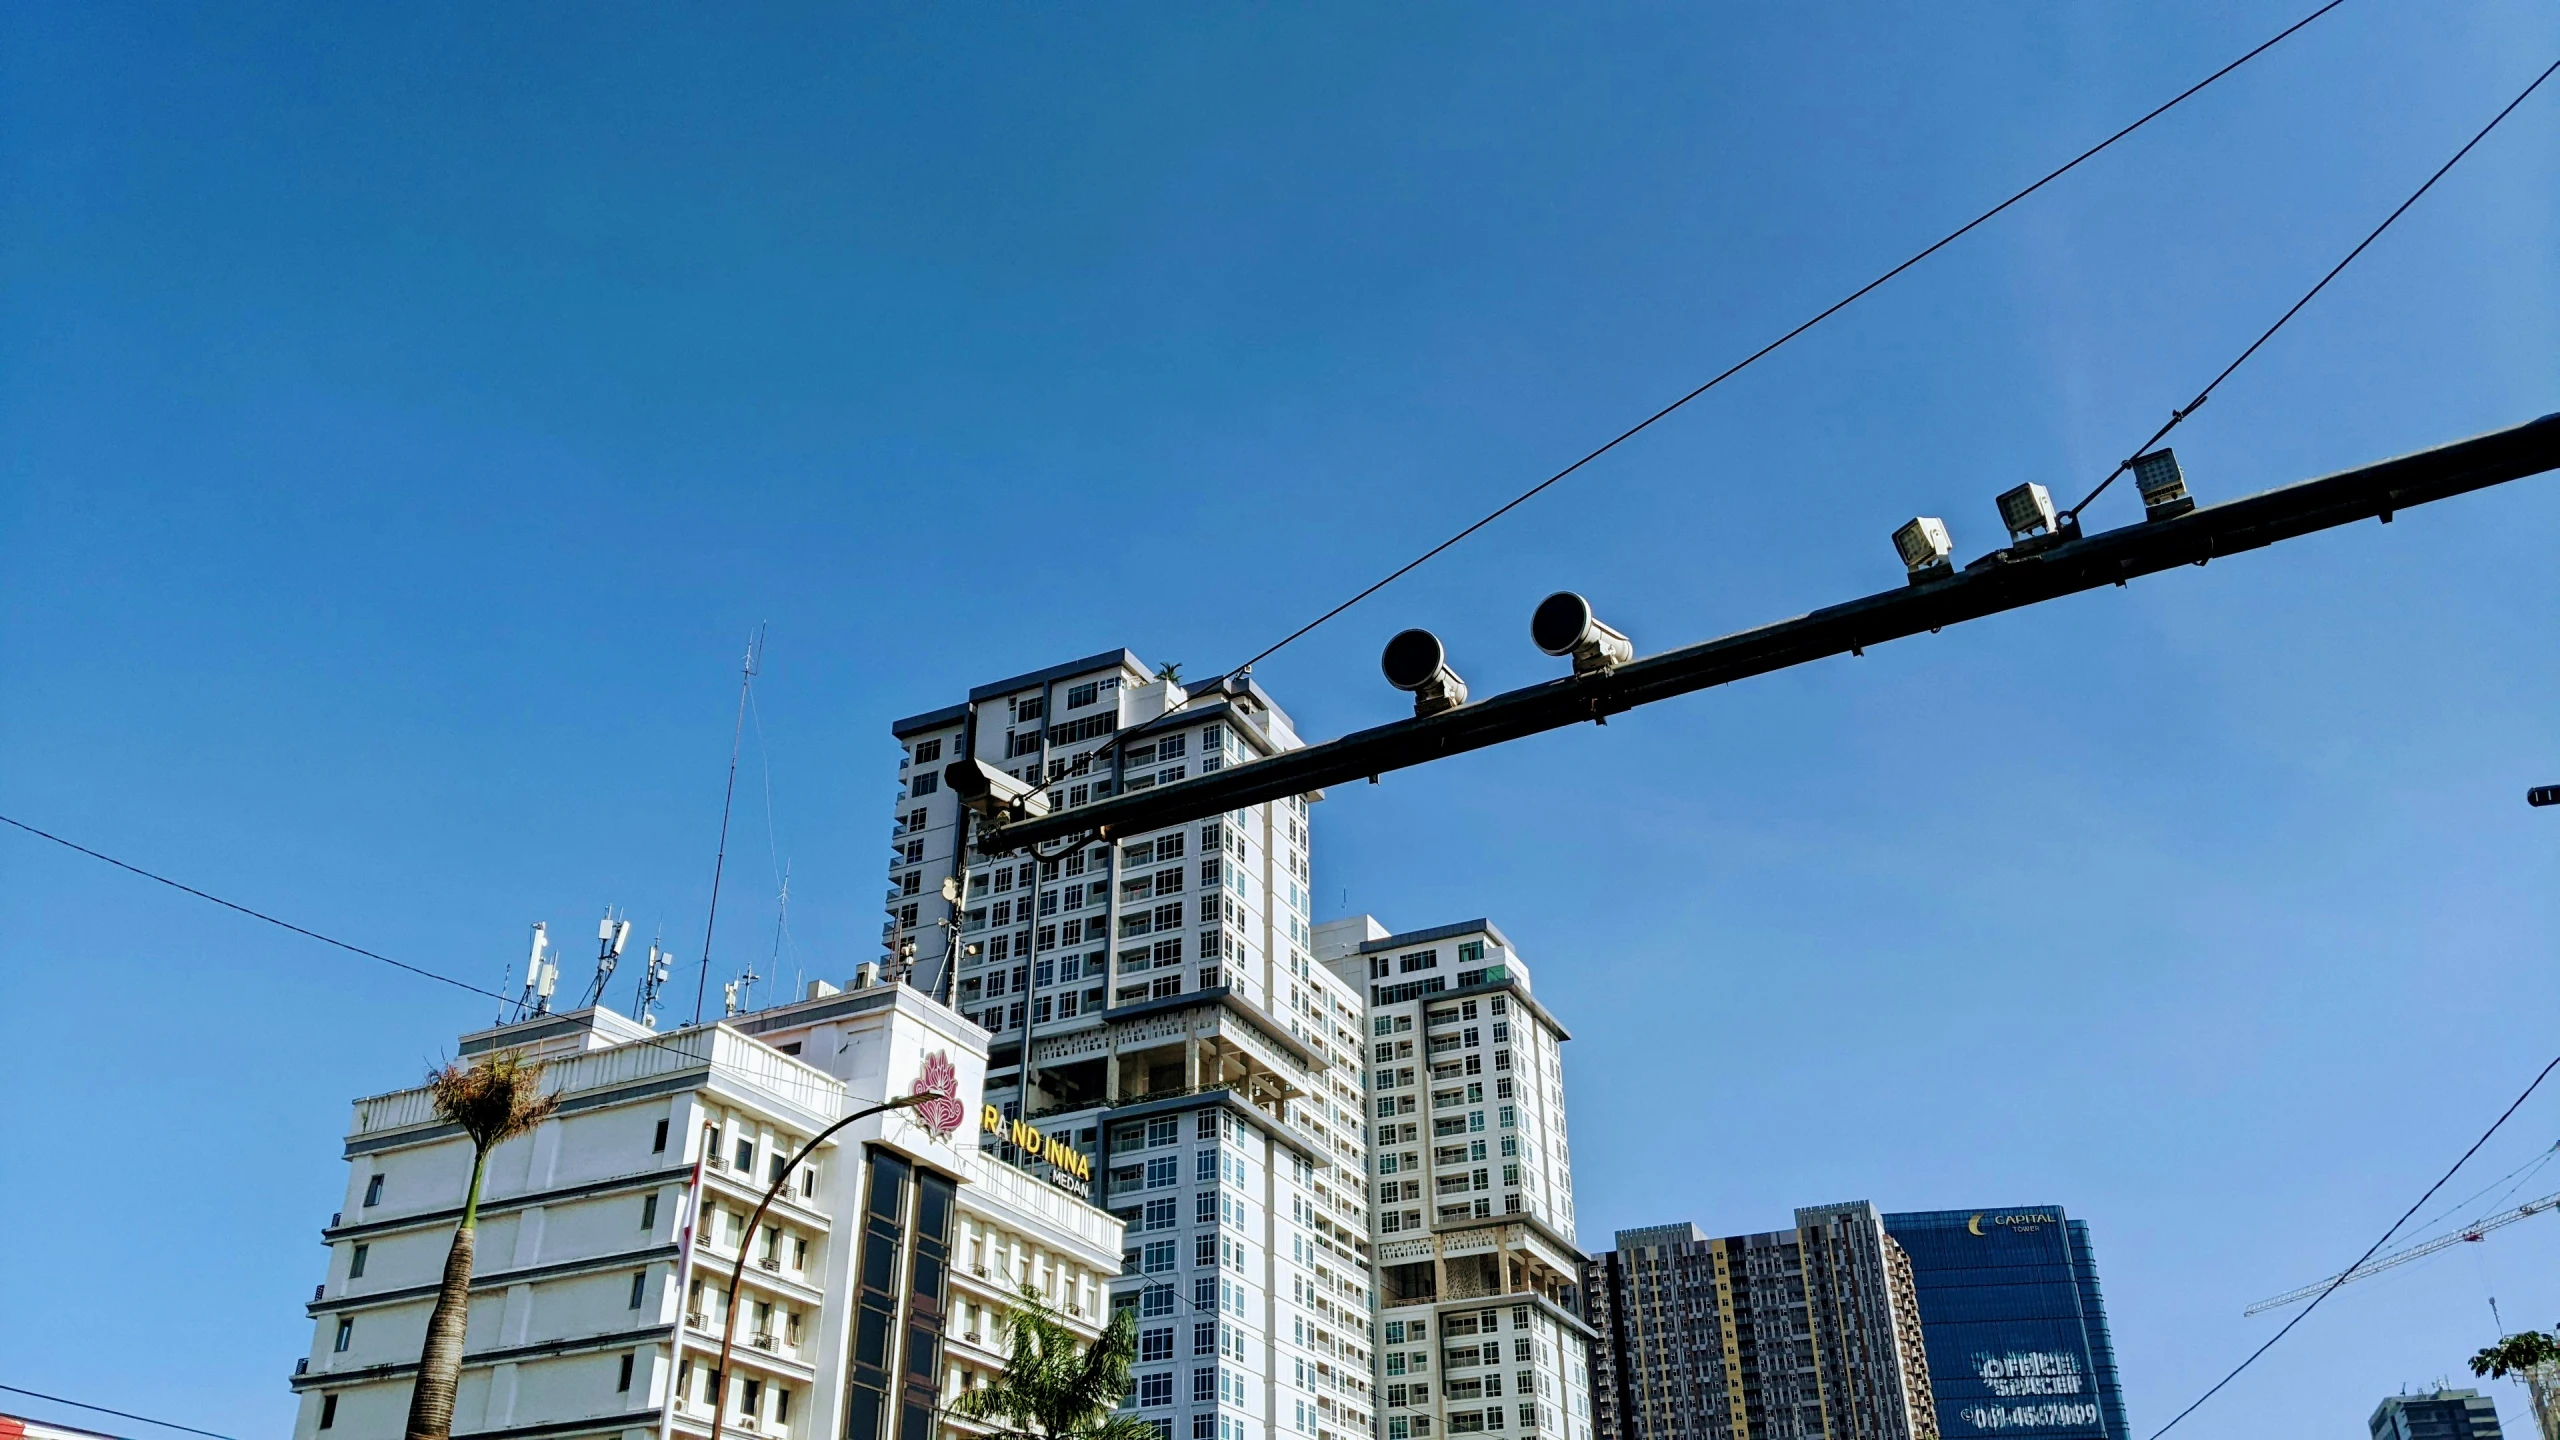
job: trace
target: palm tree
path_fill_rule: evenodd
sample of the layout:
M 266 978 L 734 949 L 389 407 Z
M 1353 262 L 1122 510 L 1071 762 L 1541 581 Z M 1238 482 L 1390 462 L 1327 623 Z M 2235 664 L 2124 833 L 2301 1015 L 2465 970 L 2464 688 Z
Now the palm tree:
M 473 1144 L 472 1169 L 461 1218 L 451 1243 L 438 1295 L 429 1319 L 406 1429 L 407 1440 L 448 1440 L 463 1354 L 476 1235 L 476 1216 L 489 1152 L 500 1143 L 531 1130 L 555 1111 L 559 1097 L 541 1092 L 542 1067 L 512 1052 L 491 1055 L 467 1066 L 458 1061 L 430 1073 L 427 1084 L 438 1117 L 459 1127 Z
M 2516 1378 L 2526 1384 L 2543 1440 L 2560 1440 L 2560 1340 L 2550 1333 L 2531 1330 L 2503 1337 L 2498 1344 L 2478 1351 L 2469 1362 L 2475 1376 L 2497 1379 Z
M 1005 1319 L 1010 1349 L 1005 1369 L 993 1383 L 963 1392 L 949 1408 L 957 1416 L 1000 1422 L 999 1434 L 1011 1440 L 1156 1440 L 1156 1427 L 1137 1417 L 1111 1414 L 1129 1390 L 1129 1369 L 1135 1353 L 1135 1317 L 1128 1309 L 1116 1314 L 1100 1338 L 1089 1347 L 1028 1287 Z

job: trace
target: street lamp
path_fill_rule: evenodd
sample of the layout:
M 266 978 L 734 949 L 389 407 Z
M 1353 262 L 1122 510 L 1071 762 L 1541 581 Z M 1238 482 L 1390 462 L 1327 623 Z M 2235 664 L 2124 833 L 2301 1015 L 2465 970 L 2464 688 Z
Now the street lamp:
M 725 1409 L 737 1311 L 736 1302 L 748 1249 L 769 1206 L 804 1159 L 819 1144 L 852 1122 L 888 1111 L 910 1108 L 938 1096 L 919 1093 L 897 1098 L 848 1114 L 830 1125 L 802 1145 L 776 1176 L 747 1222 L 727 1290 L 722 1342 L 712 1384 L 713 1404 L 711 1440 L 719 1440 Z

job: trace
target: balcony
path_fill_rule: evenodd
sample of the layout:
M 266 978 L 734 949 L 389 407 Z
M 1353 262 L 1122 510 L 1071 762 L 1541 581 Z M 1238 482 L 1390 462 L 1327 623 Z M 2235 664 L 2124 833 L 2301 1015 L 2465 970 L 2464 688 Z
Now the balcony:
M 775 1351 L 778 1346 L 777 1338 L 769 1332 L 758 1332 L 750 1337 L 749 1344 L 757 1349 L 769 1352 Z

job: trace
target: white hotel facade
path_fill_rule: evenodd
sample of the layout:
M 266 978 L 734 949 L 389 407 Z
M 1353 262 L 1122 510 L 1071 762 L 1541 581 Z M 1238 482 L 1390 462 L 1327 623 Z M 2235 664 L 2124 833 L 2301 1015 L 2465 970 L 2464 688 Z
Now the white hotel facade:
M 891 957 L 913 950 L 914 982 L 976 1020 L 987 1036 L 987 1100 L 1091 1160 L 1098 1201 L 1127 1227 L 1111 1304 L 1138 1311 L 1139 1354 L 1128 1408 L 1170 1440 L 1354 1439 L 1375 1433 L 1361 993 L 1314 962 L 1308 794 L 1046 856 L 966 857 L 960 807 L 942 781 L 944 767 L 966 754 L 1046 789 L 1061 810 L 1256 760 L 1300 745 L 1287 715 L 1250 680 L 1194 692 L 1119 649 L 975 687 L 962 703 L 894 723 L 900 755 L 884 937 Z M 955 908 L 940 898 L 944 879 L 966 869 L 965 893 Z
M 807 999 L 659 1036 L 607 1009 L 543 1015 L 460 1038 L 464 1058 L 510 1049 L 542 1059 L 561 1107 L 531 1134 L 498 1146 L 487 1165 L 455 1436 L 659 1439 L 707 1434 L 714 1402 L 725 1406 L 727 1433 L 798 1440 L 968 1440 L 979 1428 L 940 1413 L 940 1405 L 1002 1367 L 1000 1313 L 1026 1285 L 1096 1336 L 1121 1249 L 1120 1224 L 1101 1210 L 980 1150 L 985 1036 L 962 1016 L 866 969 L 857 989 L 812 984 Z M 330 1262 L 310 1304 L 314 1344 L 295 1374 L 297 1440 L 401 1436 L 426 1324 L 470 1171 L 470 1143 L 436 1118 L 423 1088 L 357 1100 L 346 1142 L 346 1198 L 323 1235 Z M 851 1111 L 922 1086 L 948 1103 L 860 1120 L 838 1132 L 799 1168 L 754 1234 L 744 1227 L 765 1189 L 802 1142 Z M 728 1276 L 746 1254 L 729 1384 L 714 1386 Z

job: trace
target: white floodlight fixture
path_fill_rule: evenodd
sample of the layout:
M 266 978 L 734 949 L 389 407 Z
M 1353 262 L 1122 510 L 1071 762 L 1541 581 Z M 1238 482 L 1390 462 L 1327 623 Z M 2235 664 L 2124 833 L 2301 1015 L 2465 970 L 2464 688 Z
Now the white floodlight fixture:
M 1953 574 L 1951 537 L 1941 518 L 1934 517 L 1915 517 L 1893 533 L 1893 542 L 1909 573 L 1909 581 L 1915 585 Z
M 2194 510 L 2194 501 L 2185 487 L 2182 470 L 2171 448 L 2165 448 L 2135 457 L 2130 463 L 2137 489 L 2144 503 L 2146 520 L 2167 520 Z
M 944 770 L 944 781 L 965 806 L 995 823 L 1012 823 L 1021 819 L 1045 816 L 1051 808 L 1046 792 L 982 760 L 966 758 L 951 762 Z
M 1463 706 L 1469 697 L 1466 685 L 1446 663 L 1445 647 L 1433 633 L 1418 628 L 1401 631 L 1387 643 L 1380 662 L 1384 676 L 1393 687 L 1415 694 L 1415 716 L 1425 717 Z
M 2013 544 L 2040 534 L 2054 534 L 2058 528 L 2058 515 L 2047 486 L 2027 482 L 2000 494 L 1996 502 L 2003 522 Z
M 1576 592 L 1557 592 L 1544 599 L 1533 613 L 1531 625 L 1533 642 L 1545 653 L 1554 656 L 1572 656 L 1574 672 L 1579 675 L 1604 672 L 1634 659 L 1635 651 L 1629 636 L 1597 620 L 1588 601 Z

